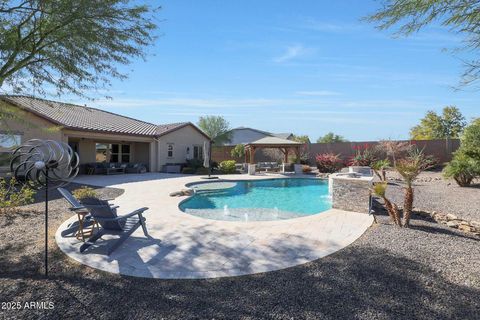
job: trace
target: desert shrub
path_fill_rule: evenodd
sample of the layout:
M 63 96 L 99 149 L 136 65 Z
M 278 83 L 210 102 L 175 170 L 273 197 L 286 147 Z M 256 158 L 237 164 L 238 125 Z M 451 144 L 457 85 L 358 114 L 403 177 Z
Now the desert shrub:
M 72 192 L 73 196 L 79 200 L 81 200 L 87 198 L 98 198 L 98 194 L 97 193 L 93 188 L 85 186 L 82 187 L 77 189 Z
M 193 169 L 194 171 L 199 168 L 202 167 L 203 167 L 203 160 L 197 159 L 188 159 L 190 160 L 186 160 L 187 165 L 186 167 L 194 168 Z
M 480 159 L 480 117 L 474 121 L 470 125 L 466 127 L 461 137 L 461 145 L 460 149 L 468 157 L 476 159 Z
M 327 153 L 323 153 L 325 154 L 317 154 L 316 157 L 316 163 L 317 167 L 321 173 L 332 173 L 336 172 L 341 169 L 344 165 L 342 159 L 341 159 L 339 154 Z
M 306 165 L 305 164 L 302 168 L 302 172 L 305 173 L 309 173 L 313 170 L 312 169 L 310 166 Z
M 219 164 L 219 168 L 222 173 L 227 174 L 232 174 L 236 172 L 236 168 L 235 166 L 236 162 L 233 160 L 225 160 L 227 161 L 223 161 Z
M 355 155 L 349 159 L 348 164 L 350 166 L 372 166 L 378 159 L 378 155 L 377 157 L 378 152 L 376 148 L 371 148 L 369 144 L 363 144 L 365 145 L 352 146 L 355 151 Z
M 15 213 L 19 211 L 19 207 L 28 204 L 33 203 L 34 199 L 35 191 L 26 185 L 20 186 L 18 185 L 17 181 L 13 178 L 7 181 L 6 179 L 0 177 L 0 214 Z
M 182 170 L 182 174 L 191 174 L 195 173 L 197 169 L 190 167 L 184 167 Z
M 196 171 L 196 174 L 208 174 L 209 172 L 209 168 L 202 167 L 200 169 L 199 167 Z
M 473 181 L 476 177 L 480 176 L 480 160 L 475 159 L 469 156 L 460 150 L 455 153 L 453 158 L 443 170 L 443 174 L 445 178 L 452 178 L 456 181 L 459 186 L 464 187 L 469 186 Z

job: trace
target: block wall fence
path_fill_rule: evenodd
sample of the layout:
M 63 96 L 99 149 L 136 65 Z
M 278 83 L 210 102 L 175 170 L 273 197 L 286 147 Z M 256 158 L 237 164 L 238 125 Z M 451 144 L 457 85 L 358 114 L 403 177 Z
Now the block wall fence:
M 355 154 L 355 147 L 368 145 L 372 148 L 380 143 L 377 141 L 364 141 L 360 142 L 348 142 L 326 143 L 313 143 L 308 145 L 308 152 L 311 165 L 315 163 L 315 157 L 317 154 L 328 153 L 340 154 L 342 158 L 346 160 Z M 409 142 L 415 144 L 427 154 L 433 156 L 438 159 L 441 164 L 450 161 L 452 158 L 452 153 L 458 149 L 460 145 L 459 139 L 439 139 L 437 140 L 402 140 L 399 142 Z M 220 147 L 212 147 L 212 161 L 219 162 L 226 160 L 235 160 L 240 163 L 244 162 L 245 159 L 233 158 L 230 153 L 234 146 L 224 146 Z M 275 161 L 269 153 L 259 150 L 255 155 L 255 162 L 268 161 Z

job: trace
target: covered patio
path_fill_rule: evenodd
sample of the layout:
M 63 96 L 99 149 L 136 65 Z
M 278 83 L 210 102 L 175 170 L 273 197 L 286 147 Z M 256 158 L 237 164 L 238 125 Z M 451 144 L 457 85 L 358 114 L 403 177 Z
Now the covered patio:
M 288 159 L 289 155 L 293 153 L 296 157 L 295 163 L 299 165 L 300 157 L 300 149 L 304 143 L 280 138 L 276 137 L 265 137 L 258 140 L 252 142 L 245 145 L 245 163 L 248 163 L 250 167 L 250 165 L 255 165 L 255 154 L 257 150 L 262 149 L 276 149 L 280 150 L 283 154 L 283 161 L 282 172 L 285 171 L 285 164 L 288 164 L 289 160 Z M 249 172 L 251 171 L 249 168 Z

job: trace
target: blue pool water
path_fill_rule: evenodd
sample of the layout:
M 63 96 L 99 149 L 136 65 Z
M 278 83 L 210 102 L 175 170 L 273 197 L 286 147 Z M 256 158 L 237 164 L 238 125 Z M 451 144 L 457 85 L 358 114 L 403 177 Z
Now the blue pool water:
M 195 195 L 179 204 L 180 209 L 187 213 L 209 219 L 237 221 L 268 220 L 282 220 L 315 214 L 332 208 L 328 190 L 328 181 L 316 179 L 300 179 L 290 178 L 288 179 L 279 179 L 244 181 L 203 183 L 189 186 L 193 189 L 197 189 Z

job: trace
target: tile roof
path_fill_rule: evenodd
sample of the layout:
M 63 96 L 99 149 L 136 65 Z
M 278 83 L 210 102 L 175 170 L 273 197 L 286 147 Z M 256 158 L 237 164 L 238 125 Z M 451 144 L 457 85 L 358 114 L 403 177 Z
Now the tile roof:
M 99 132 L 149 136 L 155 136 L 160 127 L 164 128 L 172 125 L 164 125 L 160 126 L 102 110 L 94 108 L 59 102 L 25 96 L 0 95 L 0 99 L 45 118 L 56 124 L 69 129 L 93 131 Z
M 192 124 L 188 122 L 179 122 L 181 123 L 177 123 L 165 124 L 157 125 L 156 135 L 163 135 L 167 133 L 175 130 L 187 125 Z

